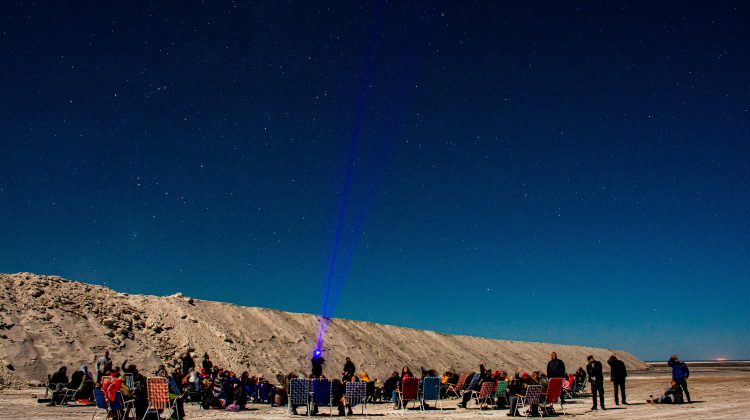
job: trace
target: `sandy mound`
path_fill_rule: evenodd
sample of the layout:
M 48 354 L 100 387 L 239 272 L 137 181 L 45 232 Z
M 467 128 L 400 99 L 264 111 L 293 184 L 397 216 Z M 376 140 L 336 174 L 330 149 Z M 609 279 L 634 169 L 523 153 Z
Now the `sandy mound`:
M 308 373 L 310 354 L 315 345 L 318 322 L 318 316 L 191 299 L 180 294 L 164 297 L 125 294 L 103 287 L 63 279 L 59 277 L 20 273 L 0 276 L 0 386 L 24 384 L 31 380 L 43 380 L 47 374 L 63 364 L 75 369 L 83 363 L 92 368 L 95 357 L 110 348 L 115 363 L 119 364 L 125 358 L 150 371 L 163 362 L 173 366 L 179 353 L 188 350 L 199 356 L 208 351 L 214 362 L 237 371 L 247 370 L 271 378 L 282 372 Z M 461 371 L 477 370 L 478 361 L 485 359 L 491 367 L 513 370 L 517 368 L 540 369 L 545 367 L 550 352 L 555 350 L 570 370 L 584 363 L 586 355 L 592 354 L 602 361 L 614 352 L 632 369 L 646 369 L 647 365 L 629 353 L 598 348 L 498 340 L 451 335 L 366 322 L 334 319 L 328 331 L 326 342 L 327 363 L 324 373 L 336 377 L 346 356 L 350 356 L 359 368 L 382 380 L 405 364 L 415 370 L 422 366 L 442 371 L 451 368 Z

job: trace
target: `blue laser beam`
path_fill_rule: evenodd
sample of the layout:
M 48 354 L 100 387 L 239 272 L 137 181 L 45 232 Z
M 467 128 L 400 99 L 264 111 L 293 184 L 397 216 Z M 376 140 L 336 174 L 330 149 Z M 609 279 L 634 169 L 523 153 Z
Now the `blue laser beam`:
M 368 175 L 364 190 L 364 202 L 352 218 L 351 224 L 347 225 L 347 217 L 350 213 L 356 163 L 360 153 L 362 130 L 375 56 L 375 49 L 378 33 L 377 28 L 379 13 L 378 9 L 371 28 L 367 55 L 363 68 L 363 78 L 357 103 L 343 187 L 336 222 L 336 227 L 330 263 L 327 272 L 319 332 L 315 352 L 321 351 L 332 315 L 339 301 L 344 284 L 353 263 L 358 246 L 364 232 L 364 227 L 373 209 L 379 188 L 383 180 L 382 174 L 389 165 L 396 143 L 398 130 L 404 126 L 398 121 L 403 119 L 414 95 L 413 82 L 421 68 L 422 54 L 412 55 L 410 51 L 404 51 L 404 59 L 400 61 L 413 65 L 406 65 L 407 74 L 400 78 L 406 85 L 397 90 L 403 95 L 389 114 L 393 116 L 389 124 L 385 124 L 386 129 L 384 135 L 379 136 L 381 141 L 375 143 L 377 147 L 375 166 Z M 427 45 L 426 39 L 428 35 L 424 33 L 425 38 L 422 42 Z

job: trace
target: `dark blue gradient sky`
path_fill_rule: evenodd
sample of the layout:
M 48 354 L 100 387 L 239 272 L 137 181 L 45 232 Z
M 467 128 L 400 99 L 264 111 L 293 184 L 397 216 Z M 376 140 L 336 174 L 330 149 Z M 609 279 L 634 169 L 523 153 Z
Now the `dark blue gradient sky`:
M 332 316 L 498 338 L 582 344 L 626 349 L 645 359 L 665 359 L 675 351 L 685 358 L 748 358 L 750 345 L 750 144 L 750 10 L 745 2 L 504 2 L 267 2 L 2 2 L 0 129 L 0 271 L 56 274 L 129 292 L 167 294 L 181 291 L 194 297 L 319 314 L 328 274 L 332 272 Z M 330 270 L 337 230 L 340 237 L 334 269 Z

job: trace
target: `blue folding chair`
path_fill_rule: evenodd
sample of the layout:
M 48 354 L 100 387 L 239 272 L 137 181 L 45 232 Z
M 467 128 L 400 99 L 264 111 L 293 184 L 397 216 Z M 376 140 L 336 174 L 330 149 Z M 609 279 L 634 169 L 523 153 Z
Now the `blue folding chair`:
M 434 400 L 436 403 L 436 407 L 442 410 L 440 406 L 440 379 L 437 377 L 425 377 L 422 382 L 422 397 L 420 400 L 420 409 L 425 411 L 426 401 L 430 401 Z
M 288 403 L 289 413 L 292 414 L 292 411 L 298 406 L 305 406 L 307 410 L 307 415 L 310 416 L 310 399 L 309 401 L 310 384 L 309 380 L 304 378 L 294 378 L 290 380 L 289 387 L 289 394 Z
M 329 406 L 329 415 L 333 414 L 332 413 L 333 398 L 332 391 L 332 383 L 327 379 L 312 379 L 313 406 Z
M 104 410 L 105 418 L 109 411 L 109 405 L 103 392 L 99 389 L 94 389 L 95 408 L 94 412 L 92 416 L 92 420 L 96 417 L 100 410 Z
M 345 394 L 348 405 L 353 408 L 355 406 L 361 404 L 362 406 L 362 413 L 367 415 L 366 406 L 366 382 L 346 382 Z

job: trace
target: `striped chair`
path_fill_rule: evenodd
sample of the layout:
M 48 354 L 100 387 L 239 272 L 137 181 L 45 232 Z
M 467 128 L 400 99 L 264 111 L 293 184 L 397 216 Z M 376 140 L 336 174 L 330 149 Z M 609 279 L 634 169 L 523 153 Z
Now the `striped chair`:
M 366 382 L 346 382 L 345 395 L 348 405 L 351 407 L 362 404 L 362 413 L 366 415 L 367 414 L 366 407 Z
M 476 393 L 476 401 L 479 406 L 481 410 L 484 405 L 490 405 L 492 402 L 493 391 L 495 387 L 495 381 L 491 382 L 486 382 L 482 384 L 479 391 L 472 391 L 472 396 Z
M 164 377 L 151 377 L 146 380 L 147 388 L 147 392 L 148 406 L 144 415 L 144 420 L 150 412 L 154 412 L 158 414 L 158 410 L 164 410 L 169 409 L 170 412 L 167 418 L 171 416 L 172 409 L 177 413 L 176 404 L 171 401 L 169 397 L 168 379 Z
M 500 380 L 497 384 L 496 390 L 495 393 L 495 401 L 499 404 L 500 399 L 504 400 L 505 405 L 509 404 L 508 403 L 507 394 L 508 382 L 504 380 Z
M 451 384 L 448 388 L 446 392 L 446 399 L 451 392 L 456 398 L 460 397 L 462 390 L 470 374 L 461 374 L 458 381 L 455 385 Z
M 526 417 L 528 417 L 531 411 L 531 406 L 539 403 L 541 398 L 542 392 L 542 385 L 529 385 L 526 390 L 525 396 L 519 395 L 518 411 L 521 412 L 524 407 L 528 407 L 526 413 Z

